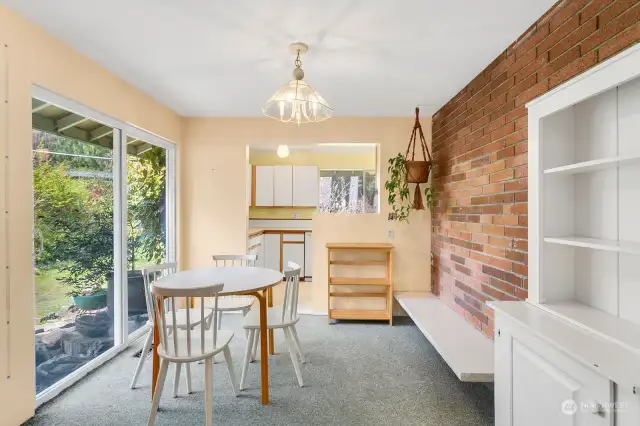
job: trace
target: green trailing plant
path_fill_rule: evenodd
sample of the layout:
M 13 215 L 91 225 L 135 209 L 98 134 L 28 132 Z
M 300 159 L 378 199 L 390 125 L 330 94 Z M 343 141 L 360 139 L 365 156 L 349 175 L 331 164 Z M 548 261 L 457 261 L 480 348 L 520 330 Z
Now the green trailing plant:
M 388 203 L 391 207 L 395 216 L 395 220 L 408 223 L 408 219 L 411 212 L 414 208 L 411 199 L 409 185 L 407 178 L 406 159 L 402 153 L 398 153 L 397 156 L 393 157 L 388 160 L 388 179 L 385 183 L 385 188 L 388 192 Z M 435 192 L 431 186 L 427 186 L 424 191 L 427 209 L 432 209 L 435 204 Z

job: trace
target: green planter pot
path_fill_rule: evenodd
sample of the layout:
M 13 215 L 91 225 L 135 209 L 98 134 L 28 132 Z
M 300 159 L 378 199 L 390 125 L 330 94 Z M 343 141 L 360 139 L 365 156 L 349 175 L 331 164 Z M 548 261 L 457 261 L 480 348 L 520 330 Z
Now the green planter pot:
M 79 309 L 89 311 L 98 310 L 106 307 L 107 303 L 107 291 L 103 291 L 90 295 L 72 296 L 73 302 Z

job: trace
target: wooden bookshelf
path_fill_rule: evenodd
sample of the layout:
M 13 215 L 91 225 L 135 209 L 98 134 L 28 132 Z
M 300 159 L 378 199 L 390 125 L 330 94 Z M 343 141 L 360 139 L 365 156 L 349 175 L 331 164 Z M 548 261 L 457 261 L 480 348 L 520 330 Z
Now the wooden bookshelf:
M 388 321 L 392 326 L 393 287 L 392 272 L 393 257 L 392 259 L 393 245 L 388 243 L 327 243 L 328 277 L 328 313 L 329 320 L 381 320 Z M 353 301 L 357 300 L 360 305 L 368 300 L 379 300 L 384 299 L 385 305 L 384 309 L 365 309 L 361 307 L 348 309 L 335 307 L 334 301 L 347 299 Z M 340 271 L 346 267 L 351 271 L 357 270 L 358 275 L 369 274 L 373 277 L 352 277 L 340 276 Z M 375 277 L 376 268 L 379 272 L 384 267 L 384 276 Z M 335 259 L 344 256 L 350 259 Z

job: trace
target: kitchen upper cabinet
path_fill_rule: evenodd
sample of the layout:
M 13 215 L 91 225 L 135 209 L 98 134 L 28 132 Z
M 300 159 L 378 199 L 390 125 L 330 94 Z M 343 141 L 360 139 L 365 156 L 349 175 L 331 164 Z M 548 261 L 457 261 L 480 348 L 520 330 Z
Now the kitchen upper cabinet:
M 255 166 L 255 206 L 274 206 L 274 166 Z
M 274 172 L 273 187 L 274 185 L 274 196 L 273 205 L 278 206 L 292 206 L 293 204 L 292 198 L 293 184 L 292 166 L 273 166 Z
M 293 206 L 318 206 L 318 197 L 319 185 L 318 170 L 317 166 L 293 166 L 293 191 L 292 195 L 293 199 Z

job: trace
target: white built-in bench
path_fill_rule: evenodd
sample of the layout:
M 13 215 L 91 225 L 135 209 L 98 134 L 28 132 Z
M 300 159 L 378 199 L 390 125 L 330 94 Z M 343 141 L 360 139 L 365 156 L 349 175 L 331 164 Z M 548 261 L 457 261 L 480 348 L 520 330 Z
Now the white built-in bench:
M 426 337 L 461 381 L 470 382 L 494 382 L 494 354 L 493 341 L 474 328 L 433 294 L 428 292 L 395 292 L 394 295 L 396 299 L 416 325 Z

